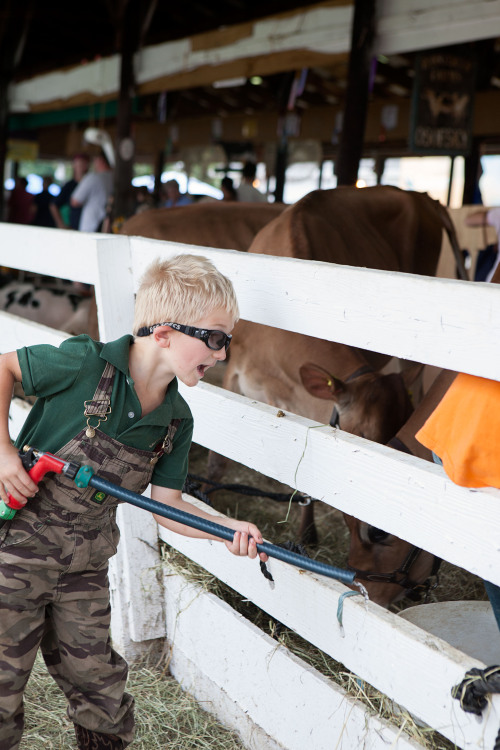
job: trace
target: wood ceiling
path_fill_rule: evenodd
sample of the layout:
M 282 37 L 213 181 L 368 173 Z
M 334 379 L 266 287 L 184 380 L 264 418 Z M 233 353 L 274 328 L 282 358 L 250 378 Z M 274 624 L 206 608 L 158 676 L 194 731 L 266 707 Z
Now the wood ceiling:
M 73 4 L 60 0 L 43 3 L 36 0 L 4 0 L 0 12 L 0 44 L 10 28 L 27 20 L 26 40 L 13 80 L 20 80 L 52 70 L 115 54 L 119 45 L 116 31 L 118 17 L 126 4 L 125 0 L 94 0 Z M 158 107 L 163 105 L 167 119 L 181 119 L 207 115 L 224 117 L 233 114 L 255 115 L 285 110 L 296 70 L 262 76 L 262 84 L 254 85 L 248 78 L 242 85 L 217 88 L 213 84 L 169 92 L 161 104 L 157 93 L 141 97 L 140 118 L 158 120 Z M 162 0 L 151 3 L 151 17 L 141 41 L 143 46 L 181 39 L 197 34 L 267 17 L 275 14 L 316 5 L 306 0 L 256 0 L 251 4 L 243 0 L 212 0 L 208 3 L 195 0 L 183 0 L 176 4 Z M 327 66 L 307 69 L 303 88 L 294 101 L 296 110 L 303 113 L 312 108 L 342 105 L 346 91 L 348 62 L 347 55 L 339 55 L 335 62 Z M 410 101 L 412 93 L 415 55 L 408 53 L 377 58 L 373 63 L 370 100 Z M 497 41 L 492 39 L 468 44 L 479 63 L 477 91 L 500 88 L 500 48 Z M 350 0 L 332 0 L 332 4 L 351 5 Z

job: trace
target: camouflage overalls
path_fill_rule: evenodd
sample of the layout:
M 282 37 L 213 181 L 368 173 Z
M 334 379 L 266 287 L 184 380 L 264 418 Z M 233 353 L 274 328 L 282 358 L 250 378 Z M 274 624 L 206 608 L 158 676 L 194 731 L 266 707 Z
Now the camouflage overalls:
M 117 735 L 126 747 L 133 739 L 133 697 L 124 692 L 127 676 L 127 663 L 110 647 L 110 604 L 108 582 L 108 559 L 115 554 L 120 534 L 115 519 L 118 500 L 89 488 L 80 491 L 72 481 L 61 475 L 50 475 L 39 484 L 39 492 L 15 518 L 0 529 L 0 750 L 15 750 L 19 745 L 24 726 L 23 693 L 39 647 L 49 671 L 68 699 L 68 716 L 76 724 L 101 733 Z M 83 430 L 56 454 L 63 458 L 91 465 L 99 476 L 133 491 L 142 492 L 148 486 L 157 458 L 172 450 L 172 439 L 180 420 L 172 420 L 162 445 L 154 452 L 127 447 L 96 428 L 92 438 L 92 427 Z M 96 426 L 105 416 L 110 400 L 115 368 L 107 363 L 93 399 L 85 404 L 87 421 Z

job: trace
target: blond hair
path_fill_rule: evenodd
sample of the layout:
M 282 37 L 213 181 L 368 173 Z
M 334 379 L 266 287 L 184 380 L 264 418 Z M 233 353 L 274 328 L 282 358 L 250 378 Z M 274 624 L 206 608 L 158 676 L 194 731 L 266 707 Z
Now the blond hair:
M 206 257 L 186 254 L 175 256 L 167 260 L 156 259 L 148 268 L 142 277 L 136 297 L 133 332 L 135 336 L 140 328 L 162 322 L 175 322 L 187 325 L 192 325 L 220 307 L 228 312 L 236 324 L 239 317 L 239 311 L 235 293 L 231 281 L 221 273 L 217 269 Z

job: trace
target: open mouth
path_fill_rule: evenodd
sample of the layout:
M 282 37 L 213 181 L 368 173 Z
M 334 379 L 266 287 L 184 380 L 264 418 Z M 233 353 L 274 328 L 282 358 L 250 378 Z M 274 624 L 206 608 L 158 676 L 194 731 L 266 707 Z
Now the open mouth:
M 203 377 L 205 372 L 208 368 L 208 366 L 204 365 L 200 365 L 197 367 L 197 371 L 200 377 Z

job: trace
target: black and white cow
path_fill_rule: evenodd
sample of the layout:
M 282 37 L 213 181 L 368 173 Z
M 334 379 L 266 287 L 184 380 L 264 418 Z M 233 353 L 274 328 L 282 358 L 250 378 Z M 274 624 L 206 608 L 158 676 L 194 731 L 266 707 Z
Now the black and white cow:
M 65 331 L 73 335 L 87 333 L 93 337 L 98 338 L 97 315 L 94 295 L 86 296 L 76 293 L 72 290 L 40 288 L 31 282 L 23 282 L 11 281 L 0 289 L 0 310 L 28 319 L 47 326 Z

